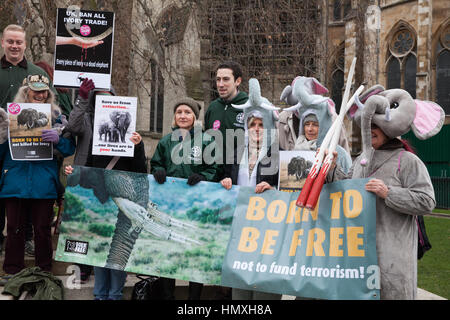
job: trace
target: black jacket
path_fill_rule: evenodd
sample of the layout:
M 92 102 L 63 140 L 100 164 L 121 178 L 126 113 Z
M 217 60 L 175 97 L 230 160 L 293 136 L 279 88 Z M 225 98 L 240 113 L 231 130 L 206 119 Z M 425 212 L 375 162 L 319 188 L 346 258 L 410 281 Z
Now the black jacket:
M 279 152 L 272 152 L 270 147 L 267 154 L 258 164 L 256 170 L 256 185 L 264 181 L 268 183 L 273 187 L 277 188 L 278 184 L 279 168 Z M 224 171 L 223 178 L 232 178 L 232 184 L 237 185 L 238 176 L 239 170 L 239 163 L 242 157 L 242 153 L 244 152 L 245 146 L 242 145 L 234 149 L 234 164 L 226 164 L 224 167 Z M 273 167 L 274 174 L 262 175 L 262 169 L 266 169 L 271 168 L 272 165 Z M 272 171 L 272 169 L 269 170 Z

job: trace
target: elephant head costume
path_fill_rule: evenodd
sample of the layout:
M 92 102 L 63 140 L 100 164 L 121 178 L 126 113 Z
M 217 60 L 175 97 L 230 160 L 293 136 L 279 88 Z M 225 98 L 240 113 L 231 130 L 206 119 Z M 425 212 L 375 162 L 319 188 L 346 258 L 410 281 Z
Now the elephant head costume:
M 244 126 L 246 134 L 248 133 L 247 122 L 250 116 L 256 113 L 262 117 L 263 121 L 263 126 L 267 133 L 267 141 L 264 142 L 268 148 L 272 143 L 276 141 L 276 123 L 278 120 L 278 112 L 279 108 L 275 107 L 267 98 L 261 96 L 261 90 L 259 82 L 256 78 L 251 78 L 249 81 L 249 99 L 245 104 L 241 105 L 231 105 L 237 109 L 243 110 L 244 114 Z
M 303 119 L 307 114 L 312 113 L 316 115 L 319 123 L 319 130 L 316 144 L 319 148 L 337 115 L 335 108 L 335 104 L 331 98 L 322 95 L 328 93 L 328 89 L 317 80 L 311 77 L 298 76 L 293 81 L 291 86 L 286 86 L 281 95 L 280 100 L 284 101 L 292 106 L 283 110 L 283 112 L 293 112 L 300 120 L 300 131 L 302 131 Z M 341 134 L 339 141 L 339 145 L 337 149 L 340 164 L 346 172 L 350 167 L 352 162 L 350 157 L 348 144 L 344 127 L 342 127 Z
M 293 80 L 292 85 L 286 86 L 282 92 L 280 99 L 290 105 L 292 106 L 283 110 L 284 111 L 293 111 L 296 116 L 300 119 L 302 119 L 302 115 L 308 110 L 314 109 L 320 124 L 317 142 L 318 147 L 321 144 L 336 115 L 335 106 L 334 102 L 329 98 L 321 95 L 328 93 L 327 88 L 314 78 L 299 76 Z
M 349 115 L 361 129 L 362 143 L 363 152 L 361 159 L 361 165 L 366 166 L 370 162 L 374 150 L 371 143 L 371 123 L 375 124 L 390 138 L 394 138 L 403 135 L 412 130 L 415 135 L 418 139 L 425 140 L 437 134 L 442 128 L 445 118 L 445 112 L 440 106 L 433 102 L 417 100 L 413 99 L 407 91 L 400 89 L 395 89 L 385 90 L 380 84 L 372 87 L 362 94 L 357 101 L 357 106 L 352 106 L 349 111 Z

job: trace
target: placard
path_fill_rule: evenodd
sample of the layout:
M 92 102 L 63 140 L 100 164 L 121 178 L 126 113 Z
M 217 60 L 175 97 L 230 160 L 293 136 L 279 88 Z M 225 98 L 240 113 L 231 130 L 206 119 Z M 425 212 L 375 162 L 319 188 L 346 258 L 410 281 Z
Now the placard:
M 299 191 L 302 189 L 313 163 L 315 155 L 315 151 L 293 150 L 295 151 L 280 151 L 279 178 L 278 190 L 283 191 L 290 192 L 294 192 Z
M 104 95 L 97 94 L 96 98 L 95 107 L 92 154 L 97 155 L 132 157 L 134 156 L 134 143 L 129 139 L 135 130 L 136 125 L 137 97 L 128 97 Z
M 53 143 L 42 141 L 42 130 L 47 129 L 51 129 L 51 104 L 21 103 L 8 103 L 7 107 L 10 124 L 8 129 L 10 153 L 13 160 L 53 160 Z
M 88 78 L 94 81 L 96 88 L 110 89 L 112 64 L 114 31 L 114 13 L 112 12 L 82 10 L 74 5 L 67 9 L 58 8 L 57 13 L 56 36 L 55 44 L 54 77 L 53 86 L 79 87 L 84 78 Z

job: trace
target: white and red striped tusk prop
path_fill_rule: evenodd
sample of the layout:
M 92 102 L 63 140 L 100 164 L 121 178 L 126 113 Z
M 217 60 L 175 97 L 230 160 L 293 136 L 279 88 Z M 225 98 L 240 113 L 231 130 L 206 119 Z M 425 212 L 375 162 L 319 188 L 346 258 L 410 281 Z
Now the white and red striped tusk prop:
M 296 205 L 300 207 L 306 207 L 311 209 L 315 208 L 318 199 L 326 177 L 333 159 L 333 152 L 335 151 L 343 123 L 344 117 L 348 110 L 354 103 L 355 99 L 363 90 L 364 86 L 359 87 L 348 102 L 348 98 L 352 81 L 356 63 L 356 56 L 352 62 L 349 73 L 339 115 L 328 131 L 321 145 L 318 153 L 316 154 L 313 165 L 297 200 Z M 324 160 L 325 150 L 328 150 L 328 155 Z

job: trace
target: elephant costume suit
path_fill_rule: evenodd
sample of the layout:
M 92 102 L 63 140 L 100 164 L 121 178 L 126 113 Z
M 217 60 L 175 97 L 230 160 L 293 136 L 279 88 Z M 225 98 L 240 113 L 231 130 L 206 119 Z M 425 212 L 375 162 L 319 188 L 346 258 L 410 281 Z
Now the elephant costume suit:
M 386 90 L 378 85 L 371 88 L 360 96 L 360 100 L 366 104 L 359 104 L 359 110 L 355 106 L 350 109 L 349 113 L 361 128 L 363 139 L 363 152 L 354 162 L 348 174 L 343 173 L 338 166 L 328 174 L 328 181 L 339 180 L 349 178 L 376 178 L 382 180 L 388 188 L 388 193 L 385 199 L 377 197 L 376 202 L 376 247 L 380 272 L 380 289 L 381 299 L 415 299 L 417 294 L 417 255 L 418 233 L 415 216 L 431 213 L 435 206 L 434 190 L 426 166 L 414 153 L 405 151 L 403 143 L 395 137 L 407 133 L 411 128 L 419 139 L 425 139 L 438 133 L 442 126 L 445 116 L 442 108 L 431 102 L 426 102 L 413 99 L 406 91 L 398 89 Z M 375 123 L 385 134 L 390 140 L 376 150 L 371 145 L 370 129 L 371 123 Z

